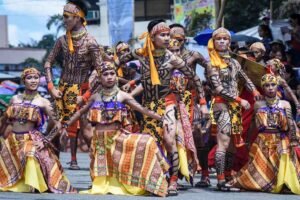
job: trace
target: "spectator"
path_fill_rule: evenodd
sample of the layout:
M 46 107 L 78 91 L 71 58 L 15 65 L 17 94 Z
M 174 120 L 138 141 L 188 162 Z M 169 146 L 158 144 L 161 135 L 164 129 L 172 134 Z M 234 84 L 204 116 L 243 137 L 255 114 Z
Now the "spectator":
M 266 50 L 264 45 L 262 45 L 264 44 L 260 42 L 256 42 L 254 43 L 250 46 L 250 50 L 253 54 L 256 62 L 260 64 L 265 65 L 264 58 Z
M 264 24 L 260 24 L 262 25 L 259 25 L 258 30 L 259 35 L 262 39 L 262 43 L 263 43 L 266 49 L 266 52 L 269 53 L 270 51 L 270 47 L 269 43 L 274 40 L 273 39 L 272 32 L 269 26 Z
M 291 46 L 290 53 L 292 57 L 291 58 L 291 64 L 297 67 L 300 67 L 300 14 L 294 14 L 296 13 L 292 14 L 291 13 L 289 21 L 291 26 L 292 26 L 291 35 Z

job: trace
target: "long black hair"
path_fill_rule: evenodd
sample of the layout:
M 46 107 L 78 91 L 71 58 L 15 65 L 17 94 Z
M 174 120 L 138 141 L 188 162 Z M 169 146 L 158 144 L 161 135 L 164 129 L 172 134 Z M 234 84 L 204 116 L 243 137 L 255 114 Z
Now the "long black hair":
M 261 29 L 266 35 L 266 37 L 271 39 L 272 41 L 273 39 L 273 37 L 272 32 L 269 26 L 270 25 L 260 24 L 259 26 Z

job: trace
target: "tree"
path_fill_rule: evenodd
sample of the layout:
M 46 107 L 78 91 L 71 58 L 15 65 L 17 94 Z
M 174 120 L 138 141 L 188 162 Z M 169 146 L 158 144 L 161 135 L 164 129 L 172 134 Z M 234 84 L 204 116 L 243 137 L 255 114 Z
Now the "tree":
M 226 3 L 226 0 L 215 0 L 216 14 L 216 19 L 215 28 L 218 28 L 222 26 L 222 24 L 224 16 L 224 11 Z
M 33 58 L 30 57 L 26 59 L 22 64 L 23 66 L 28 67 L 34 67 L 38 69 L 40 71 L 42 71 L 42 64 L 37 60 Z
M 61 30 L 64 30 L 63 17 L 62 15 L 58 14 L 51 16 L 48 21 L 46 25 L 49 31 L 50 29 L 53 25 L 56 26 L 56 39 L 58 34 Z
M 264 9 L 269 8 L 269 0 L 258 0 L 260 1 L 254 0 L 232 0 L 227 2 L 225 6 L 225 12 L 224 17 L 225 27 L 232 31 L 237 32 L 251 27 L 259 24 L 259 13 L 264 10 Z

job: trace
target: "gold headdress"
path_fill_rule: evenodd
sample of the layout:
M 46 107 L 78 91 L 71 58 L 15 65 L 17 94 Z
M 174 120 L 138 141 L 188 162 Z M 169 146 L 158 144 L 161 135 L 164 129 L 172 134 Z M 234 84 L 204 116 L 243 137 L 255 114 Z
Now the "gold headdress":
M 24 80 L 25 79 L 27 75 L 32 74 L 37 74 L 39 77 L 41 75 L 39 71 L 35 68 L 33 67 L 29 67 L 31 68 L 25 68 L 22 73 L 21 75 L 21 79 Z
M 265 74 L 261 79 L 261 87 L 262 87 L 267 83 L 276 83 L 274 84 L 278 85 L 278 79 L 272 74 Z
M 109 62 L 105 61 L 103 63 L 102 61 L 101 67 L 98 71 L 99 78 L 105 71 L 109 70 L 113 70 L 116 71 L 116 68 L 113 62 Z

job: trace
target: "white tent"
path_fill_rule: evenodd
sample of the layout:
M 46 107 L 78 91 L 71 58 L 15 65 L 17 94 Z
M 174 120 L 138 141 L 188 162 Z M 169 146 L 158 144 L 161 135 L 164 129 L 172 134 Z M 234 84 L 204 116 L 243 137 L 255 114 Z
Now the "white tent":
M 285 20 L 279 20 L 273 21 L 270 25 L 271 31 L 272 29 L 273 38 L 275 39 L 279 39 L 283 41 L 287 41 L 286 40 L 283 36 L 281 31 L 281 27 L 289 27 L 289 24 L 287 19 L 283 19 Z M 250 28 L 236 33 L 237 34 L 242 34 L 254 37 L 261 39 L 259 36 L 258 31 L 258 26 L 255 26 Z

